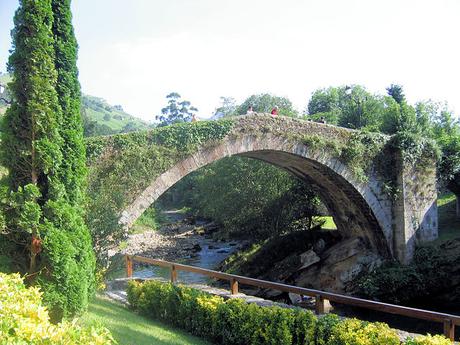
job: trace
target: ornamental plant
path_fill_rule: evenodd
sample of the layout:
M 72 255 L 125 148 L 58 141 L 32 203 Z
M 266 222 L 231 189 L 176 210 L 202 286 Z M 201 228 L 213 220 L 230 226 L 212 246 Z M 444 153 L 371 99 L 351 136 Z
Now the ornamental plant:
M 238 299 L 225 299 L 189 287 L 156 281 L 150 281 L 142 283 L 131 281 L 127 290 L 130 306 L 141 313 L 183 329 L 195 335 L 208 339 L 216 344 L 239 345 L 264 345 L 268 344 L 279 345 L 379 345 L 445 345 L 452 344 L 450 340 L 441 335 L 433 336 L 427 335 L 401 342 L 395 330 L 389 328 L 388 324 L 365 322 L 355 319 L 341 319 L 336 315 L 330 314 L 317 317 L 310 311 L 298 308 L 264 307 Z
M 27 288 L 19 274 L 14 274 L 8 275 L 0 272 L 0 345 L 22 344 L 45 345 L 81 345 L 109 345 L 115 343 L 107 328 L 96 326 L 82 327 L 75 322 L 69 322 L 65 321 L 56 325 L 51 323 L 47 308 L 43 304 L 41 299 L 42 294 L 38 287 L 31 287 Z

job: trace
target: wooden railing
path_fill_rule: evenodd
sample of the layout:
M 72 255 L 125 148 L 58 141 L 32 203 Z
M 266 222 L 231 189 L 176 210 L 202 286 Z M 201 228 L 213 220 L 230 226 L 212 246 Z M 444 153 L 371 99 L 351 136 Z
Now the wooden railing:
M 230 286 L 231 294 L 238 294 L 238 283 L 263 288 L 268 288 L 280 291 L 293 293 L 301 295 L 314 297 L 316 301 L 315 308 L 317 314 L 323 314 L 325 311 L 325 304 L 327 301 L 374 310 L 381 312 L 399 315 L 414 318 L 443 323 L 444 327 L 444 335 L 449 339 L 454 340 L 455 330 L 455 326 L 460 324 L 460 316 L 401 306 L 373 301 L 339 294 L 289 285 L 220 272 L 177 263 L 137 256 L 125 255 L 127 277 L 132 277 L 134 261 L 157 266 L 168 268 L 170 269 L 170 279 L 173 284 L 177 281 L 177 271 L 184 271 L 196 273 L 230 282 Z

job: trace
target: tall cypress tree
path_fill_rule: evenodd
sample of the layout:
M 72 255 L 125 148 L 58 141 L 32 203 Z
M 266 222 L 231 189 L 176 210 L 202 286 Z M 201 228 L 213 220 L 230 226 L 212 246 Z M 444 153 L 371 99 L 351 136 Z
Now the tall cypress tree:
M 67 197 L 69 202 L 74 205 L 81 205 L 83 201 L 84 189 L 83 191 L 86 172 L 86 162 L 82 123 L 80 114 L 81 100 L 81 96 L 80 85 L 78 80 L 77 57 L 77 43 L 72 24 L 72 16 L 70 6 L 72 0 L 52 0 L 52 5 L 54 16 L 53 29 L 55 52 L 55 65 L 58 76 L 58 80 L 56 88 L 60 105 L 62 110 L 63 119 L 60 129 L 60 133 L 64 141 L 63 148 L 66 153 L 62 168 L 62 179 L 64 183 Z
M 13 76 L 11 85 L 12 103 L 4 118 L 2 136 L 2 161 L 9 171 L 8 186 L 10 191 L 5 211 L 7 236 L 17 247 L 17 253 L 28 253 L 22 271 L 28 271 L 30 283 L 39 285 L 44 292 L 44 298 L 50 307 L 55 320 L 77 313 L 86 308 L 89 295 L 94 288 L 94 271 L 95 261 L 88 230 L 83 221 L 81 205 L 83 199 L 81 183 L 84 178 L 84 147 L 81 138 L 81 128 L 70 109 L 78 109 L 79 87 L 76 78 L 75 58 L 69 62 L 74 68 L 63 68 L 59 61 L 63 40 L 56 40 L 56 27 L 71 15 L 58 12 L 53 16 L 53 0 L 20 0 L 20 6 L 15 15 L 15 27 L 12 32 L 13 48 L 8 67 Z

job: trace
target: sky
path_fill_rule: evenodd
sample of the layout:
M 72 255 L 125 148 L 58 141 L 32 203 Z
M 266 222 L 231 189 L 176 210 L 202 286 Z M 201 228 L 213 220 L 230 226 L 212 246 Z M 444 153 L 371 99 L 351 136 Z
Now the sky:
M 104 98 L 111 104 L 120 104 L 129 113 L 151 122 L 166 104 L 166 94 L 175 91 L 199 109 L 199 117 L 210 117 L 219 105 L 221 96 L 233 97 L 240 103 L 250 95 L 268 92 L 274 95 L 288 97 L 299 111 L 304 110 L 313 91 L 324 87 L 357 84 L 364 85 L 370 92 L 383 94 L 391 83 L 403 85 L 409 103 L 424 100 L 447 101 L 454 112 L 460 115 L 460 0 L 172 0 L 73 0 L 72 5 L 74 27 L 79 45 L 79 60 L 80 82 L 84 93 Z M 13 14 L 18 5 L 18 0 L 0 0 L 0 71 L 5 71 L 11 43 L 10 32 L 13 26 Z

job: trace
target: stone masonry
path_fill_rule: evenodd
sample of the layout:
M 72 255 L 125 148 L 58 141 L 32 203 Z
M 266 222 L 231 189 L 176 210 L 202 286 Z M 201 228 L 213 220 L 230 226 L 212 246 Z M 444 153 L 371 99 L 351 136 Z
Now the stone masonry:
M 378 169 L 371 169 L 366 183 L 359 182 L 348 166 L 335 157 L 327 150 L 320 150 L 309 147 L 299 139 L 300 135 L 315 135 L 345 142 L 349 138 L 353 131 L 330 125 L 287 118 L 273 117 L 265 114 L 237 117 L 235 127 L 221 142 L 210 147 L 204 147 L 175 165 L 152 180 L 150 184 L 122 213 L 119 222 L 128 227 L 164 192 L 185 176 L 193 171 L 222 158 L 234 155 L 240 155 L 264 161 L 286 170 L 311 185 L 319 195 L 333 216 L 338 229 L 345 238 L 357 237 L 362 238 L 371 250 L 383 258 L 395 258 L 402 262 L 410 262 L 416 243 L 434 240 L 437 236 L 436 181 L 435 162 L 431 168 L 422 172 L 413 167 L 407 167 L 401 163 L 398 167 L 397 182 L 400 193 L 395 201 L 383 191 L 383 179 L 374 171 Z

